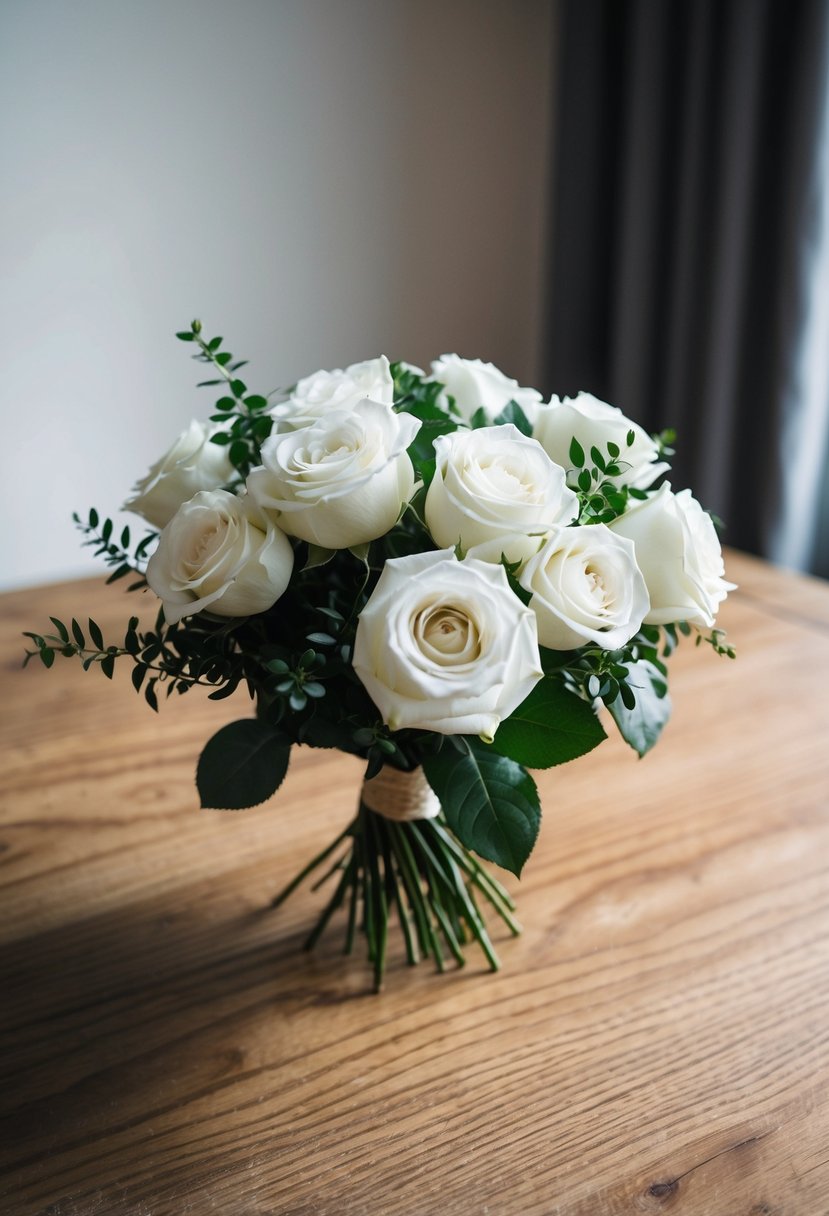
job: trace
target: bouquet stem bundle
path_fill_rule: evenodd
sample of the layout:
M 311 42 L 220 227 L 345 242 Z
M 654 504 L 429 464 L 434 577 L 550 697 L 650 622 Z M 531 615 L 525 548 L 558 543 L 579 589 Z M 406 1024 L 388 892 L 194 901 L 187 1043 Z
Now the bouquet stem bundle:
M 322 851 L 274 899 L 271 907 L 279 907 L 315 870 L 324 870 L 313 886 L 314 891 L 335 878 L 337 883 L 303 948 L 313 950 L 335 912 L 345 907 L 347 914 L 343 953 L 352 954 L 358 928 L 365 936 L 376 992 L 383 988 L 390 918 L 396 917 L 402 931 L 408 964 L 415 965 L 423 958 L 432 958 L 438 971 L 444 972 L 448 954 L 459 967 L 465 964 L 464 946 L 476 941 L 493 972 L 501 967 L 478 903 L 485 901 L 516 936 L 522 930 L 514 917 L 515 905 L 507 890 L 454 838 L 443 817 L 397 822 L 369 809 L 362 800 L 353 822 Z

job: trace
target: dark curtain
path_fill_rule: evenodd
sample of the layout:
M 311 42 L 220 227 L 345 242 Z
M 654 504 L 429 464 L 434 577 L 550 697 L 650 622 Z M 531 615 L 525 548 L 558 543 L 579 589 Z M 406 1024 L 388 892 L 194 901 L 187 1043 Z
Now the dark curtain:
M 826 85 L 829 8 L 825 0 L 560 0 L 557 54 L 550 291 L 547 313 L 545 387 L 562 395 L 585 389 L 610 402 L 653 432 L 672 426 L 679 432 L 672 481 L 676 489 L 689 485 L 707 508 L 727 521 L 727 543 L 768 555 L 781 508 L 788 453 L 781 450 L 794 355 L 810 304 L 804 285 L 803 243 L 815 225 L 817 151 L 821 138 Z

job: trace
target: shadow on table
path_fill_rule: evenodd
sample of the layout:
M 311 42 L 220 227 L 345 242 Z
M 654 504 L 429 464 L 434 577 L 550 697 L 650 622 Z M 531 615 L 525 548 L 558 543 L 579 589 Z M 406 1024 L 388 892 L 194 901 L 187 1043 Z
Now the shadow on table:
M 0 1170 L 25 1164 L 163 1116 L 169 1110 L 230 1084 L 266 1063 L 272 1069 L 296 1052 L 298 1019 L 306 1023 L 316 1007 L 326 1006 L 326 1032 L 337 1038 L 336 1006 L 370 994 L 370 972 L 361 958 L 342 959 L 337 934 L 310 955 L 300 949 L 314 918 L 311 904 L 302 904 L 291 913 L 243 904 L 242 897 L 203 891 L 133 904 L 0 948 L 0 970 L 5 995 L 0 1010 Z

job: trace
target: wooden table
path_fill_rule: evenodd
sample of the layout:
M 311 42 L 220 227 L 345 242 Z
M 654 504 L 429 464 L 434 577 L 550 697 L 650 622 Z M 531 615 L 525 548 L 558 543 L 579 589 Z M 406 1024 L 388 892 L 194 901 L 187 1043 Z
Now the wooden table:
M 538 777 L 546 813 L 542 837 L 516 891 L 525 932 L 517 941 L 495 930 L 504 970 L 492 977 L 473 953 L 466 969 L 438 976 L 426 964 L 410 970 L 395 953 L 383 995 L 372 996 L 365 962 L 341 957 L 339 922 L 310 957 L 298 949 L 323 896 L 303 889 L 277 913 L 264 910 L 276 889 L 351 816 L 361 765 L 336 753 L 297 753 L 283 790 L 264 808 L 236 813 L 199 811 L 192 778 L 200 746 L 220 724 L 250 712 L 246 699 L 210 704 L 193 693 L 153 714 L 116 673 L 115 685 L 66 661 L 19 670 L 20 632 L 58 616 L 92 614 L 114 638 L 137 598 L 92 581 L 2 596 L 5 740 L 0 865 L 2 944 L 0 1211 L 16 1216 L 193 1215 L 594 1216 L 672 1212 L 717 1216 L 826 1216 L 829 1202 L 829 588 L 734 554 L 728 574 L 742 585 L 720 616 L 740 654 L 736 664 L 684 643 L 672 663 L 675 715 L 658 749 L 641 762 L 615 737 L 590 756 Z

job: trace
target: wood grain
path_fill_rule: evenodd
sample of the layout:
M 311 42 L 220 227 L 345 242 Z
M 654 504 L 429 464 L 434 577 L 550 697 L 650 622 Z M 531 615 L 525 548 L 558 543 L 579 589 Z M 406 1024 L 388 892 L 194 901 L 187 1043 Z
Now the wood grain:
M 0 917 L 0 1212 L 17 1216 L 167 1216 L 193 1214 L 321 1216 L 601 1216 L 665 1212 L 712 1216 L 827 1216 L 829 1205 L 829 587 L 732 554 L 728 574 L 741 585 L 720 618 L 740 652 L 736 664 L 684 644 L 671 664 L 675 715 L 658 749 L 641 762 L 615 738 L 581 761 L 538 776 L 546 816 L 540 841 L 520 884 L 509 878 L 526 932 L 516 941 L 494 928 L 504 970 L 492 977 L 473 954 L 466 969 L 439 977 L 425 965 L 408 969 L 397 945 L 382 996 L 371 996 L 368 966 L 340 955 L 342 924 L 336 921 L 313 956 L 298 949 L 324 894 L 303 889 L 275 914 L 266 910 L 271 895 L 351 816 L 361 765 L 339 754 L 297 752 L 283 790 L 263 808 L 235 813 L 199 811 L 192 776 L 201 745 L 222 723 L 250 712 L 246 699 L 211 704 L 193 692 L 154 715 L 117 674 L 114 684 L 65 662 L 20 671 L 21 631 L 55 616 L 92 614 L 114 638 L 136 599 L 95 581 L 0 597 L 4 681 Z

